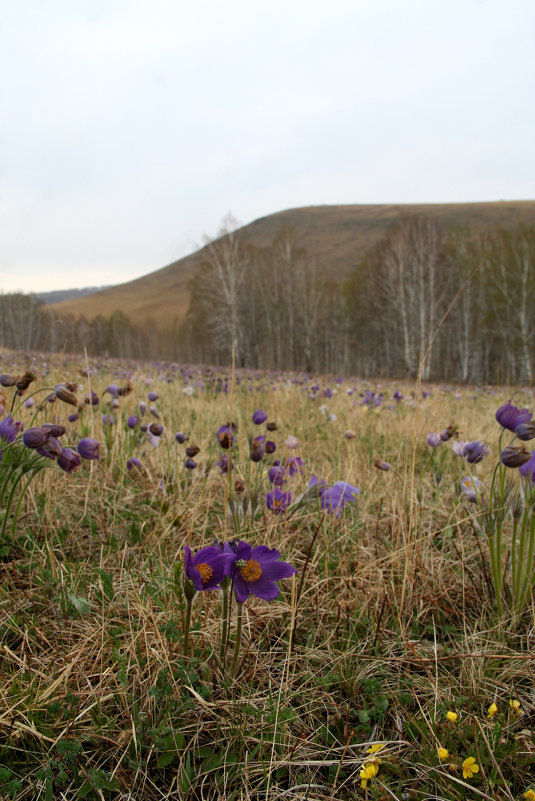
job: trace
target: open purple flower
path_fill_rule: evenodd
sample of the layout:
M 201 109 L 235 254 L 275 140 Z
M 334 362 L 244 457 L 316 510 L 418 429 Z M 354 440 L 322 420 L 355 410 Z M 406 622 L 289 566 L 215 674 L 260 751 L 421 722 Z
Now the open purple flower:
M 527 409 L 520 409 L 509 402 L 499 407 L 495 415 L 496 419 L 500 425 L 514 433 L 516 428 L 519 424 L 526 423 L 530 421 L 532 417 L 532 413 Z
M 488 452 L 488 448 L 482 441 L 474 441 L 472 442 L 467 442 L 464 447 L 463 451 L 463 455 L 467 461 L 472 464 L 479 463 Z
M 229 574 L 230 568 L 235 559 L 235 555 L 231 553 L 224 553 L 219 546 L 208 546 L 202 549 L 193 556 L 190 547 L 185 545 L 185 570 L 187 578 L 190 580 L 197 591 L 208 590 L 218 588 L 224 577 Z
M 234 566 L 234 589 L 238 603 L 246 602 L 250 594 L 267 601 L 273 600 L 279 596 L 279 588 L 275 582 L 296 574 L 296 569 L 288 563 L 280 560 L 280 552 L 276 549 L 271 549 L 266 546 L 253 546 L 240 540 L 235 547 L 235 553 L 231 555 Z
M 316 476 L 312 476 L 309 482 L 309 488 L 315 487 L 317 492 L 321 507 L 328 513 L 338 517 L 343 509 L 345 504 L 356 501 L 356 496 L 361 490 L 343 481 L 338 481 L 331 487 L 327 487 L 325 481 L 316 479 Z
M 286 469 L 280 463 L 279 461 L 271 467 L 268 472 L 268 479 L 272 485 L 282 487 L 286 482 Z
M 216 464 L 220 469 L 223 474 L 227 474 L 229 470 L 233 470 L 234 464 L 227 453 L 223 453 L 220 457 Z
M 532 451 L 530 459 L 524 464 L 519 468 L 519 472 L 525 477 L 532 480 L 535 484 L 535 451 Z
M 285 465 L 287 471 L 291 477 L 296 476 L 294 475 L 302 474 L 303 470 L 304 461 L 300 457 L 296 456 L 291 456 L 286 460 Z
M 0 422 L 0 439 L 3 439 L 5 442 L 10 443 L 14 441 L 21 428 L 21 423 L 14 421 L 12 416 L 10 415 Z
M 268 508 L 275 513 L 280 513 L 284 512 L 291 502 L 292 498 L 291 492 L 284 492 L 276 485 L 273 490 L 265 495 L 266 504 Z
M 483 486 L 482 482 L 477 477 L 471 476 L 464 477 L 461 482 L 461 489 L 466 498 L 469 502 L 476 503 Z

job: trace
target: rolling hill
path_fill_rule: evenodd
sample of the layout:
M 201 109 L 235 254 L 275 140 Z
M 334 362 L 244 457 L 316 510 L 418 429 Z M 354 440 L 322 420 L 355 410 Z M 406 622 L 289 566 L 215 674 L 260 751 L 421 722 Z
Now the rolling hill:
M 305 248 L 325 274 L 338 282 L 346 279 L 367 250 L 381 239 L 399 216 L 404 213 L 428 215 L 436 219 L 444 231 L 453 226 L 467 226 L 484 230 L 500 227 L 510 228 L 520 223 L 535 224 L 535 201 L 500 201 L 483 203 L 313 206 L 286 210 L 256 220 L 240 229 L 244 240 L 261 247 L 267 246 L 282 228 L 289 225 L 295 229 L 298 246 Z M 106 316 L 119 309 L 137 322 L 150 317 L 160 326 L 183 320 L 189 307 L 189 282 L 203 260 L 203 248 L 192 254 L 135 280 L 83 297 L 55 304 L 49 307 L 59 314 L 70 313 L 91 319 L 99 314 Z

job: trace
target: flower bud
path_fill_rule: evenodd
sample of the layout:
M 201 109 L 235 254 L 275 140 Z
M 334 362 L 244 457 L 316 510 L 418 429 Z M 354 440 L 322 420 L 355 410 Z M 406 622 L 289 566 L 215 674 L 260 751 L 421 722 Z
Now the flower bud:
M 15 385 L 17 381 L 17 376 L 10 375 L 6 374 L 2 374 L 0 377 L 0 385 L 4 387 L 10 387 Z
M 17 390 L 22 392 L 28 388 L 31 383 L 35 380 L 36 376 L 33 372 L 26 371 L 23 375 L 17 378 L 16 383 Z
M 69 390 L 65 384 L 57 384 L 54 389 L 54 393 L 57 398 L 70 405 L 77 406 L 77 399 L 73 392 Z
M 531 454 L 526 448 L 525 446 L 508 446 L 502 451 L 501 460 L 506 467 L 515 468 L 520 467 L 530 460 Z
M 32 427 L 25 431 L 22 438 L 25 446 L 31 449 L 36 449 L 42 447 L 47 441 L 50 435 L 46 430 L 40 427 Z
M 61 469 L 68 473 L 71 473 L 81 465 L 81 457 L 72 448 L 63 448 L 61 453 L 58 457 L 58 464 Z
M 151 423 L 149 426 L 149 430 L 152 435 L 160 437 L 163 432 L 163 427 L 161 424 L 157 423 Z
M 535 438 L 535 421 L 532 421 L 521 423 L 515 428 L 515 433 L 518 438 L 523 441 L 528 441 Z
M 193 458 L 194 457 L 200 452 L 200 448 L 198 446 L 194 445 L 192 446 L 188 446 L 186 449 L 186 453 L 187 457 Z
M 271 432 L 273 432 L 277 430 L 277 425 L 275 422 L 271 421 L 266 424 L 266 429 Z

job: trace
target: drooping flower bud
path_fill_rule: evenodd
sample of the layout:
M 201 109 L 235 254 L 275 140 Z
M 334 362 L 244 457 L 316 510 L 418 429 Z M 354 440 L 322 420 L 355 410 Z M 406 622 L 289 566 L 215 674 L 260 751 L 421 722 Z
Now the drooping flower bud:
M 54 393 L 57 398 L 70 405 L 77 406 L 78 402 L 76 397 L 73 392 L 69 390 L 65 384 L 57 384 L 54 389 Z
M 501 460 L 506 467 L 517 468 L 527 463 L 531 457 L 531 453 L 527 450 L 525 446 L 508 446 L 502 451 Z
M 528 441 L 535 438 L 535 421 L 531 420 L 531 421 L 520 423 L 515 427 L 515 433 L 518 438 L 523 441 Z
M 16 383 L 17 391 L 22 392 L 27 389 L 34 380 L 35 380 L 36 376 L 32 371 L 26 371 L 23 375 L 17 378 Z
M 50 433 L 43 428 L 39 427 L 32 427 L 25 431 L 22 438 L 25 446 L 31 449 L 36 449 L 41 447 L 46 443 L 50 436 Z
M 158 436 L 159 438 L 163 432 L 163 425 L 162 425 L 158 423 L 151 423 L 149 427 L 149 429 L 150 433 L 154 436 Z

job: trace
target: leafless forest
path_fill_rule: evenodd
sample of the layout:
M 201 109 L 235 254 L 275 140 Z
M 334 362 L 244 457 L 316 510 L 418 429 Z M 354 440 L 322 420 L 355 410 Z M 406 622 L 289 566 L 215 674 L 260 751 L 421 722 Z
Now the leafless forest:
M 0 345 L 15 349 L 77 352 L 86 347 L 89 354 L 221 364 L 230 364 L 233 350 L 237 366 L 368 376 L 415 377 L 421 367 L 423 379 L 486 383 L 532 383 L 535 365 L 535 226 L 518 225 L 514 230 L 497 230 L 490 234 L 461 229 L 442 233 L 434 220 L 423 216 L 401 217 L 379 244 L 355 268 L 349 281 L 340 286 L 320 273 L 314 263 L 314 255 L 296 247 L 292 230 L 282 230 L 268 248 L 260 249 L 243 242 L 239 233 L 227 227 L 208 245 L 206 260 L 193 281 L 190 308 L 185 322 L 170 320 L 165 330 L 149 320 L 130 320 L 119 310 L 108 318 L 87 319 L 53 315 L 34 296 L 20 294 L 0 295 Z

